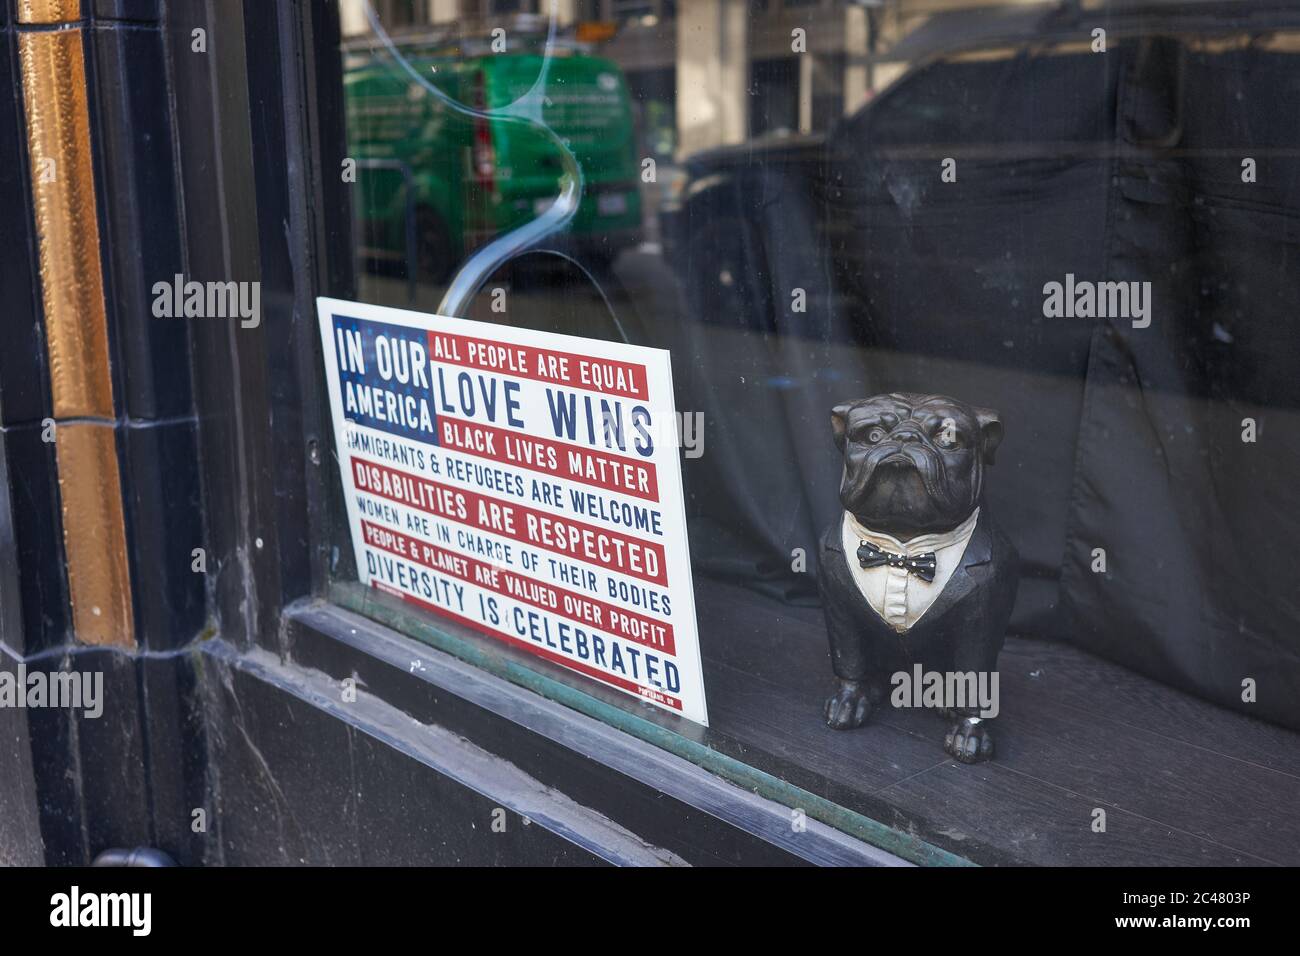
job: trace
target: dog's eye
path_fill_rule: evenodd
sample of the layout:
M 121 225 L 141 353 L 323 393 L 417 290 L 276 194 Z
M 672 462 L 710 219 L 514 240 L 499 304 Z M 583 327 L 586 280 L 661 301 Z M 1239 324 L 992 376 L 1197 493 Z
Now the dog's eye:
M 884 430 L 877 427 L 870 430 L 867 435 L 867 439 L 870 443 L 875 444 L 883 440 L 886 436 Z
M 950 420 L 946 420 L 939 428 L 935 430 L 933 438 L 934 442 L 937 447 L 946 449 L 956 447 L 959 443 L 959 437 L 954 424 Z

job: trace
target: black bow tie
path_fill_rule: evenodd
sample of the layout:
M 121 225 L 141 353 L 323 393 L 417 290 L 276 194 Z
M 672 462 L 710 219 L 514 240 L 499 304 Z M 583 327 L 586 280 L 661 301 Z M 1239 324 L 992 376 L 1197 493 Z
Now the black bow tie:
M 864 569 L 886 566 L 902 568 L 908 572 L 916 575 L 928 583 L 933 582 L 937 565 L 935 552 L 928 552 L 915 556 L 900 555 L 885 551 L 866 541 L 862 541 L 856 552 L 860 566 Z

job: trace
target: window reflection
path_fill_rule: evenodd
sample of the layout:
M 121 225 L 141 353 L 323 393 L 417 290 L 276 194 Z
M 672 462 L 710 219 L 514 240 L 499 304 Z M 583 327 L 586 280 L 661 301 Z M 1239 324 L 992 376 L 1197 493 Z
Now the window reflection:
M 1202 3 L 1153 3 L 1141 17 L 1098 4 L 726 0 L 375 4 L 382 37 L 370 28 L 363 2 L 343 2 L 349 145 L 361 167 L 354 197 L 361 298 L 433 310 L 476 252 L 540 219 L 561 194 L 570 158 L 582 175 L 576 213 L 474 282 L 512 290 L 510 314 L 493 313 L 482 294 L 466 306 L 469 317 L 670 348 L 679 406 L 704 415 L 707 453 L 684 468 L 707 675 L 733 711 L 716 726 L 749 743 L 747 702 L 779 699 L 791 714 L 818 695 L 829 672 L 816 604 L 816 538 L 837 513 L 838 468 L 827 417 L 836 402 L 891 390 L 945 392 L 1000 409 L 1008 432 L 987 492 L 1023 557 L 1013 629 L 1027 661 L 1053 640 L 1241 712 L 1240 676 L 1282 667 L 1287 687 L 1300 687 L 1289 536 L 1297 517 L 1287 485 L 1300 471 L 1300 444 L 1292 438 L 1300 347 L 1292 330 L 1300 299 L 1295 260 L 1300 212 L 1300 23 L 1276 5 L 1242 1 L 1211 17 Z M 1044 314 L 1044 287 L 1073 280 L 1150 282 L 1155 319 L 1147 330 L 1120 316 Z M 1300 697 L 1279 694 L 1248 712 L 1300 729 Z M 1251 456 L 1241 437 L 1244 420 L 1276 422 L 1267 456 Z M 1143 569 L 1141 575 L 1100 577 L 1090 566 L 1097 546 Z M 501 113 L 538 82 L 545 88 L 538 113 Z M 397 65 L 393 49 L 460 108 L 449 107 Z M 854 787 L 836 776 L 834 754 L 822 753 L 814 779 Z M 771 731 L 758 752 L 786 751 L 781 732 Z

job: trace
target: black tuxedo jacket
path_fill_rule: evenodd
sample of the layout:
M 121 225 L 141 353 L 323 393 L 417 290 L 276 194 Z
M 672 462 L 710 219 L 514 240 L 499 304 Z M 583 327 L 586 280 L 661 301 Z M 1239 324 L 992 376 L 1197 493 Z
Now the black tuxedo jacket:
M 993 671 L 1004 639 L 1018 584 L 1018 555 L 1012 542 L 994 526 L 986 508 L 981 514 L 961 560 L 934 603 L 908 631 L 900 635 L 869 605 L 852 577 L 841 541 L 842 514 L 827 530 L 821 540 L 819 585 L 829 637 L 834 672 L 842 679 L 879 681 L 918 662 L 933 671 Z M 855 553 L 847 559 L 857 562 Z

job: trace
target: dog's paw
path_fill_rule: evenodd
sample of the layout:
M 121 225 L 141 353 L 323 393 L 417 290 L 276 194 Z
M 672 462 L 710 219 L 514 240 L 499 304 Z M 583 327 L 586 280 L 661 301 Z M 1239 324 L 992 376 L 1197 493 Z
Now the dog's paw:
M 824 714 L 827 725 L 833 729 L 841 730 L 859 727 L 866 723 L 872 709 L 869 691 L 865 682 L 841 680 L 838 689 L 826 701 Z
M 954 723 L 945 737 L 944 749 L 950 756 L 963 763 L 975 763 L 991 759 L 994 754 L 994 742 L 990 727 L 978 718 L 961 718 Z

